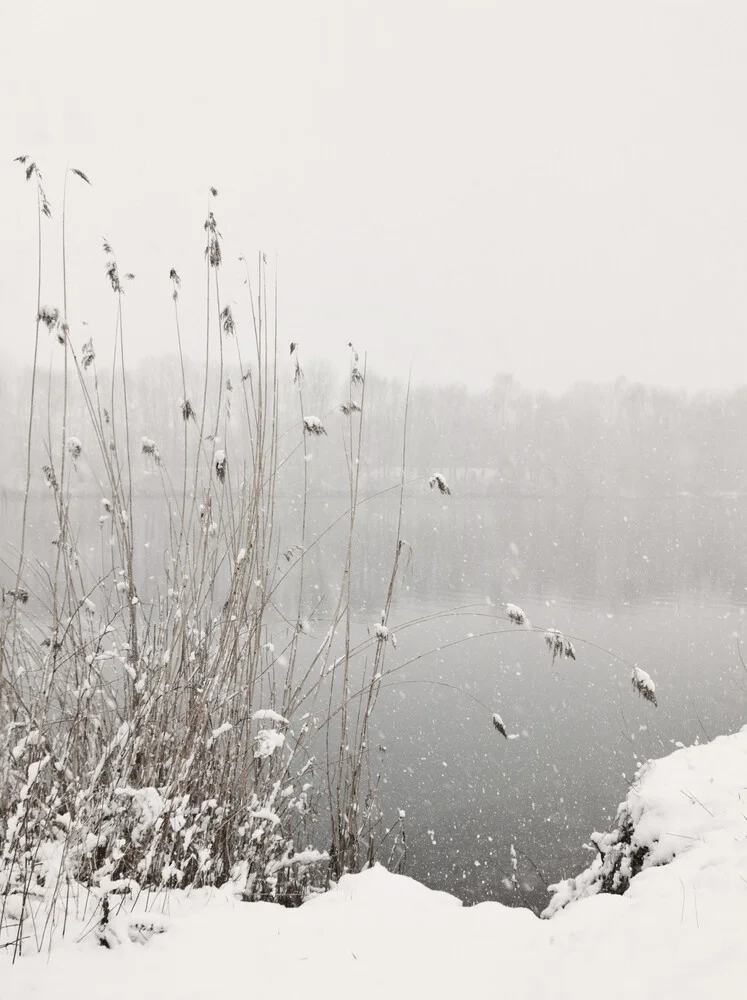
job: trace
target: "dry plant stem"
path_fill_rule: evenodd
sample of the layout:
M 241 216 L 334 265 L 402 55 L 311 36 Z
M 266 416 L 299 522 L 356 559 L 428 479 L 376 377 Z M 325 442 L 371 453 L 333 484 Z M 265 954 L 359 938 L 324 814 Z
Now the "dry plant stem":
M 198 451 L 202 448 L 206 425 L 210 364 L 210 318 L 211 314 L 210 295 L 210 279 L 211 267 L 209 255 L 210 241 L 209 231 L 206 238 L 205 255 L 206 279 L 205 312 L 205 369 L 198 439 Z M 199 477 L 199 461 L 196 460 L 195 465 L 191 505 L 187 526 L 187 535 L 191 532 L 197 505 Z M 209 202 L 208 218 L 212 215 Z M 208 492 L 208 502 L 210 498 L 210 486 Z M 211 453 L 211 467 L 212 465 L 212 451 Z
M 301 537 L 300 544 L 301 548 L 297 608 L 296 618 L 297 622 L 296 638 L 292 646 L 284 693 L 283 702 L 287 703 L 293 684 L 293 680 L 298 649 L 298 637 L 301 630 L 304 593 L 304 578 L 308 499 L 308 432 L 306 428 L 302 384 L 302 375 L 297 376 L 297 388 L 303 438 L 303 481 L 301 527 Z M 300 372 L 299 365 L 296 372 Z
M 55 618 L 52 631 L 55 638 L 59 629 L 57 592 L 59 572 L 62 550 L 66 542 L 66 521 L 64 500 L 65 490 L 65 469 L 67 429 L 68 393 L 68 328 L 66 236 L 67 193 L 68 168 L 66 168 L 63 189 L 62 228 L 62 281 L 63 303 L 63 363 L 64 367 L 63 388 L 63 405 L 60 450 L 60 501 L 58 542 L 55 562 L 53 595 L 52 599 Z M 50 380 L 53 367 L 50 363 Z
M 139 659 L 135 582 L 134 577 L 134 523 L 132 477 L 132 457 L 130 437 L 130 423 L 124 350 L 124 337 L 122 303 L 122 292 L 120 288 L 117 304 L 120 361 L 124 411 L 127 469 L 127 518 L 123 534 L 127 541 L 126 555 L 127 563 L 128 598 L 129 606 L 131 659 L 133 663 L 137 663 Z
M 318 534 L 311 540 L 306 548 L 306 554 L 318 547 L 325 537 L 342 521 L 350 516 L 350 508 L 346 508 L 336 517 Z M 356 501 L 357 507 L 382 497 L 390 493 L 401 489 L 401 483 L 383 488 Z M 277 581 L 268 596 L 272 597 L 276 589 L 299 562 L 300 556 L 291 561 L 285 573 Z M 427 480 L 429 476 L 421 476 L 405 481 L 406 486 Z
M 31 464 L 38 361 L 39 338 L 41 318 L 42 254 L 42 220 L 44 196 L 39 178 L 37 173 L 37 272 L 36 313 L 27 438 L 26 457 L 26 469 L 22 515 L 18 567 L 16 573 L 12 608 L 3 625 L 2 635 L 0 639 L 0 693 L 1 693 L 6 670 L 7 630 L 16 611 L 19 592 L 24 570 L 28 509 L 31 475 Z M 12 672 L 15 655 L 15 629 L 10 659 L 10 671 Z
M 68 164 L 65 171 L 63 189 L 62 228 L 62 241 L 61 248 L 62 270 L 63 321 L 62 325 L 63 351 L 63 400 L 60 448 L 60 501 L 58 508 L 59 535 L 55 560 L 54 581 L 52 600 L 54 618 L 52 629 L 53 641 L 55 641 L 59 631 L 58 592 L 60 565 L 69 527 L 69 494 L 65 503 L 66 487 L 67 421 L 68 415 L 69 373 L 68 367 L 69 351 L 68 287 L 67 274 L 67 197 L 68 179 L 71 171 Z M 75 172 L 87 182 L 91 182 L 79 171 Z M 50 454 L 51 452 L 51 433 L 50 435 Z M 70 580 L 68 579 L 68 589 L 70 589 Z M 50 380 L 52 370 L 50 364 Z
M 0 880 L 9 879 L 27 901 L 18 939 L 44 946 L 58 930 L 57 913 L 39 908 L 40 871 L 64 911 L 66 892 L 89 908 L 105 879 L 132 879 L 157 901 L 169 886 L 213 885 L 239 879 L 245 898 L 300 902 L 310 887 L 377 858 L 382 837 L 378 777 L 367 751 L 370 720 L 382 685 L 396 682 L 397 671 L 428 653 L 394 666 L 381 633 L 359 642 L 354 571 L 360 506 L 397 489 L 399 506 L 392 564 L 385 583 L 383 624 L 388 623 L 403 564 L 403 508 L 407 487 L 427 477 L 407 480 L 409 388 L 405 404 L 401 467 L 396 484 L 361 498 L 368 419 L 365 361 L 362 382 L 355 358 L 345 399 L 360 401 L 341 434 L 347 473 L 345 511 L 312 538 L 310 495 L 313 468 L 295 456 L 308 456 L 307 387 L 281 392 L 278 340 L 278 279 L 269 291 L 264 256 L 247 276 L 254 342 L 249 360 L 239 332 L 224 329 L 221 287 L 211 229 L 207 234 L 205 359 L 201 413 L 180 420 L 182 470 L 158 458 L 159 499 L 168 528 L 162 571 L 148 583 L 145 559 L 134 559 L 136 480 L 133 449 L 139 417 L 124 352 L 123 298 L 117 287 L 116 347 L 110 387 L 93 358 L 77 357 L 72 340 L 65 345 L 66 375 L 65 413 L 73 414 L 75 392 L 81 392 L 92 443 L 83 460 L 102 491 L 101 550 L 88 562 L 86 545 L 79 551 L 70 501 L 76 477 L 72 458 L 63 456 L 64 473 L 52 496 L 60 527 L 59 574 L 35 564 L 25 573 L 35 589 L 34 613 L 60 622 L 54 648 L 37 640 L 44 633 L 16 608 L 1 654 L 15 648 L 14 673 L 5 686 L 16 728 L 0 749 Z M 326 636 L 315 652 L 298 627 L 308 617 L 312 631 L 321 620 L 322 600 L 309 602 L 311 559 L 336 523 L 343 526 L 337 587 Z M 304 493 L 284 553 L 278 515 L 285 478 Z M 288 860 L 329 828 L 331 854 L 318 868 L 294 870 Z M 225 376 L 232 374 L 222 334 L 235 336 L 243 401 L 229 413 L 232 398 Z M 301 408 L 302 430 L 286 445 L 284 397 Z M 180 310 L 174 299 L 183 401 L 189 376 L 182 350 Z M 222 478 L 215 474 L 215 435 L 226 438 L 228 461 Z M 58 845 L 66 869 L 44 870 L 46 846 Z M 221 356 L 210 370 L 212 326 L 216 307 Z M 141 808 L 147 801 L 162 822 L 143 826 Z M 8 935 L 0 887 L 0 947 Z M 240 448 L 248 444 L 253 461 L 243 468 Z M 28 767 L 41 765 L 32 783 Z M 399 629 L 431 620 L 425 615 Z M 398 831 L 397 852 L 407 845 Z
M 183 460 L 182 502 L 180 508 L 180 535 L 177 549 L 179 553 L 186 529 L 184 518 L 184 513 L 186 509 L 187 480 L 188 470 L 188 431 L 190 418 L 186 410 L 188 398 L 183 349 L 179 316 L 178 299 L 178 279 L 175 271 L 172 271 L 172 296 L 174 307 L 174 313 L 182 386 Z M 181 575 L 179 566 L 177 563 L 176 572 L 177 576 Z
M 394 592 L 394 588 L 403 544 L 401 532 L 404 498 L 406 462 L 407 456 L 407 428 L 411 381 L 408 377 L 404 414 L 401 473 L 400 478 L 397 529 L 392 569 L 387 592 L 382 624 L 388 627 L 389 618 Z M 378 642 L 375 655 L 373 676 L 383 673 L 387 646 L 387 642 Z M 365 716 L 366 720 L 370 714 L 371 704 L 371 695 L 369 695 L 369 703 L 366 710 Z
M 350 822 L 355 822 L 358 805 L 358 772 L 360 767 L 362 745 L 365 746 L 365 737 L 356 739 L 352 774 L 347 773 L 348 758 L 346 751 L 348 736 L 348 715 L 351 645 L 351 601 L 353 540 L 358 497 L 363 435 L 363 420 L 366 382 L 364 373 L 355 459 L 353 447 L 352 414 L 348 427 L 348 449 L 346 453 L 349 483 L 350 505 L 346 555 L 340 597 L 342 601 L 343 586 L 346 594 L 345 619 L 345 647 L 342 682 L 342 712 L 336 781 L 333 798 L 330 780 L 330 768 L 327 769 L 328 794 L 332 824 L 332 843 L 335 875 L 339 875 L 356 862 L 350 856 Z M 354 386 L 352 354 L 349 381 L 351 392 Z M 331 708 L 334 688 L 334 678 L 330 688 L 328 712 Z M 329 754 L 329 727 L 325 735 L 328 758 Z M 339 601 L 335 619 L 339 615 L 340 605 Z

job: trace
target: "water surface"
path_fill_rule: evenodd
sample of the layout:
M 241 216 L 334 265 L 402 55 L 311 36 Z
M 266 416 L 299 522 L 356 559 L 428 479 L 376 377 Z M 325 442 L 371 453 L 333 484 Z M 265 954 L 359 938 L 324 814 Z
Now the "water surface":
M 381 777 L 382 801 L 391 823 L 403 808 L 407 841 L 406 871 L 435 888 L 446 889 L 471 902 L 491 898 L 540 907 L 546 899 L 545 883 L 577 873 L 592 857 L 584 846 L 593 830 L 608 827 L 640 761 L 668 753 L 675 744 L 704 740 L 739 727 L 745 720 L 747 677 L 737 655 L 747 596 L 747 501 L 740 497 L 678 497 L 657 499 L 439 496 L 417 487 L 406 494 L 402 533 L 408 545 L 390 623 L 399 643 L 387 653 L 392 667 L 431 650 L 416 663 L 393 675 L 381 694 L 373 727 L 374 760 Z M 352 617 L 361 631 L 377 622 L 387 589 L 396 534 L 397 498 L 391 495 L 361 506 L 357 523 Z M 337 597 L 345 539 L 343 522 L 308 556 L 306 608 L 311 617 L 310 651 L 316 650 Z M 138 500 L 138 550 L 142 577 L 156 587 L 168 539 L 158 500 L 143 496 Z M 559 628 L 573 638 L 578 659 L 552 663 L 539 634 L 494 621 L 508 600 L 521 606 L 536 626 Z M 81 554 L 95 563 L 105 542 L 98 521 L 98 497 L 80 497 L 73 502 Z M 54 526 L 47 498 L 31 498 L 29 551 L 40 561 L 53 559 Z M 344 498 L 315 496 L 309 506 L 309 539 L 345 509 Z M 278 530 L 285 546 L 300 542 L 298 497 L 280 498 Z M 647 670 L 657 682 L 658 710 L 638 697 L 629 682 L 633 662 Z M 0 540 L 7 560 L 20 512 L 18 499 L 3 496 Z M 514 739 L 504 740 L 491 726 L 490 712 L 498 710 Z M 509 885 L 511 843 L 518 853 L 518 891 Z

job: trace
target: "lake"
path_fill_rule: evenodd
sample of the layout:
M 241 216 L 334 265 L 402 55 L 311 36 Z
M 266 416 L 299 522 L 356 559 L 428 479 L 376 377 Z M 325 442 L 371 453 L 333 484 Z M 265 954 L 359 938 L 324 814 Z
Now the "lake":
M 740 497 L 671 497 L 646 499 L 591 497 L 443 497 L 417 485 L 407 491 L 402 528 L 408 555 L 389 622 L 399 641 L 388 653 L 390 666 L 432 651 L 391 678 L 393 684 L 383 689 L 373 722 L 374 759 L 381 774 L 383 806 L 391 819 L 404 809 L 407 841 L 406 873 L 472 903 L 489 898 L 541 907 L 547 900 L 546 884 L 577 873 L 593 857 L 584 846 L 593 830 L 608 828 L 640 761 L 668 753 L 677 742 L 702 741 L 743 725 L 747 703 L 747 675 L 736 652 L 747 603 L 747 499 Z M 353 607 L 360 629 L 378 622 L 388 582 L 396 531 L 397 497 L 389 496 L 367 502 L 358 512 Z M 325 614 L 334 603 L 345 525 L 338 526 L 309 558 L 309 611 L 322 599 L 312 623 L 308 649 L 315 650 L 326 631 Z M 574 639 L 577 659 L 552 662 L 540 634 L 491 620 L 509 600 L 523 608 L 534 626 L 555 627 Z M 155 500 L 141 497 L 139 539 L 142 574 L 157 579 L 166 535 Z M 53 530 L 48 499 L 32 498 L 30 547 L 38 559 L 51 559 Z M 99 551 L 98 497 L 79 497 L 72 515 L 81 521 L 80 553 Z M 310 503 L 310 538 L 345 509 L 345 499 L 313 497 Z M 0 501 L 0 538 L 5 556 L 20 515 L 20 502 L 6 494 Z M 657 683 L 658 709 L 640 699 L 629 682 L 633 662 L 649 672 Z M 279 509 L 282 544 L 294 544 L 299 498 L 281 497 Z M 506 740 L 491 726 L 490 712 L 498 711 L 513 739 Z M 518 890 L 510 886 L 512 843 L 518 856 Z

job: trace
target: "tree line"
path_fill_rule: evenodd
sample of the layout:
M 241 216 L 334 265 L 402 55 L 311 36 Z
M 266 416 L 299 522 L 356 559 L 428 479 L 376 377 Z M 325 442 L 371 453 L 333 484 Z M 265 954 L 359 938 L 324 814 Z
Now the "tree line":
M 610 384 L 576 384 L 560 394 L 527 388 L 508 375 L 497 375 L 486 391 L 474 391 L 461 384 L 414 384 L 410 390 L 407 427 L 407 467 L 410 478 L 439 472 L 464 495 L 513 495 L 669 497 L 689 493 L 698 495 L 745 492 L 747 481 L 743 460 L 743 429 L 747 424 L 747 387 L 720 393 L 697 393 L 646 386 L 621 378 Z M 315 440 L 306 472 L 311 491 L 332 494 L 345 490 L 345 461 L 341 443 L 349 418 L 339 408 L 349 397 L 345 378 L 324 361 L 305 363 L 299 385 L 290 364 L 281 387 L 279 427 L 287 431 L 289 453 L 303 413 L 321 418 L 328 434 Z M 179 469 L 183 460 L 183 396 L 178 358 L 171 358 L 133 368 L 128 388 L 128 412 L 134 442 L 145 436 L 155 441 L 165 468 Z M 403 381 L 369 369 L 366 378 L 364 410 L 365 431 L 361 478 L 372 489 L 385 486 L 400 474 L 407 385 Z M 25 420 L 30 372 L 4 364 L 0 376 L 0 415 L 3 431 L 0 447 L 0 487 L 10 494 L 22 488 L 25 462 Z M 253 445 L 236 409 L 254 405 L 252 373 L 224 366 L 219 425 L 229 462 L 250 465 Z M 53 453 L 58 451 L 64 386 L 61 372 L 54 371 L 40 379 L 41 404 L 37 413 L 35 469 L 49 462 L 46 440 L 51 439 Z M 96 490 L 95 472 L 86 466 L 85 401 L 78 385 L 69 382 L 67 433 L 81 437 L 83 452 L 79 465 L 80 491 L 86 493 Z M 190 432 L 196 443 L 204 394 L 204 368 L 189 361 L 186 366 L 187 391 L 195 414 Z M 209 371 L 205 436 L 214 424 L 220 374 L 217 367 Z M 290 454 L 284 470 L 285 489 L 297 489 L 303 477 L 302 459 Z M 147 489 L 155 471 L 147 456 L 138 455 L 139 488 Z M 99 390 L 104 406 L 110 392 L 107 375 L 100 373 Z M 46 486 L 38 470 L 31 488 L 40 493 Z M 93 374 L 83 375 L 93 387 Z

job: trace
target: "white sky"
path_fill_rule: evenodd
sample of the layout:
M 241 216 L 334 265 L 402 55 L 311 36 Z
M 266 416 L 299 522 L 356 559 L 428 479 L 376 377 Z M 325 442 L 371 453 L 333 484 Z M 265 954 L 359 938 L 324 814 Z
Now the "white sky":
M 378 370 L 405 371 L 411 360 L 416 379 L 457 380 L 484 387 L 496 372 L 513 372 L 523 383 L 561 388 L 577 379 L 631 378 L 692 388 L 729 386 L 745 380 L 747 296 L 747 5 L 741 0 L 509 0 L 489 3 L 436 0 L 278 0 L 194 3 L 21 0 L 3 3 L 0 18 L 0 350 L 30 358 L 35 302 L 35 209 L 33 192 L 12 156 L 28 152 L 41 166 L 55 219 L 48 225 L 44 300 L 60 304 L 59 221 L 65 164 L 84 169 L 95 185 L 71 184 L 68 217 L 71 333 L 77 344 L 91 333 L 101 348 L 111 331 L 114 303 L 104 280 L 101 237 L 111 240 L 122 269 L 138 276 L 126 295 L 129 356 L 169 351 L 175 346 L 168 271 L 180 271 L 186 337 L 196 352 L 204 310 L 203 223 L 210 184 L 221 192 L 214 209 L 225 240 L 224 297 L 240 300 L 244 292 L 237 256 L 263 250 L 280 265 L 281 339 L 300 341 L 303 358 L 342 353 L 351 338 Z

